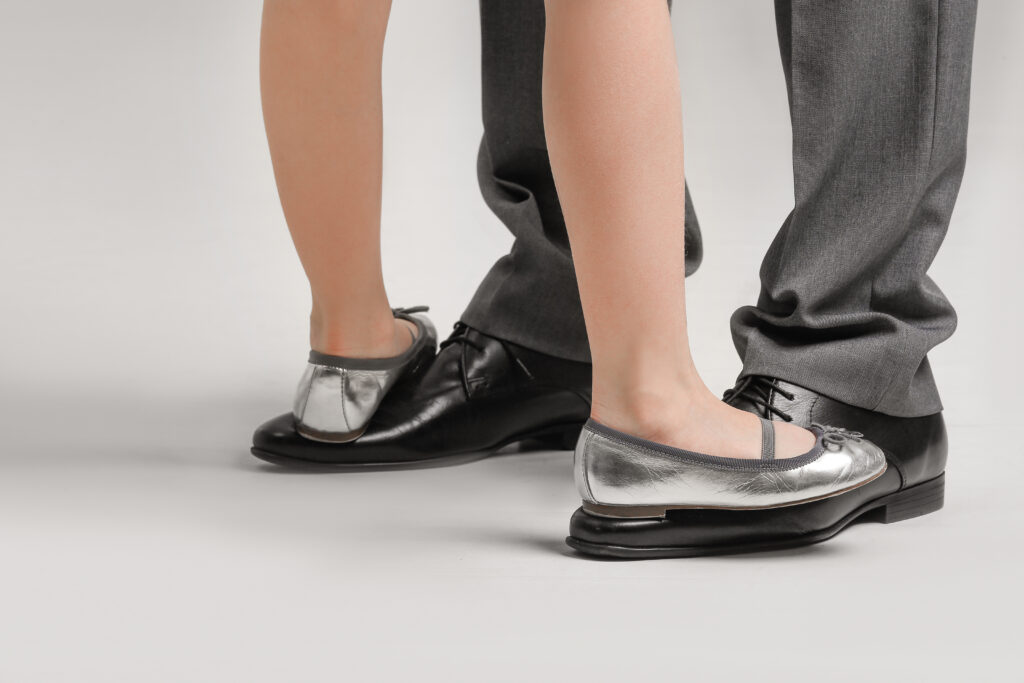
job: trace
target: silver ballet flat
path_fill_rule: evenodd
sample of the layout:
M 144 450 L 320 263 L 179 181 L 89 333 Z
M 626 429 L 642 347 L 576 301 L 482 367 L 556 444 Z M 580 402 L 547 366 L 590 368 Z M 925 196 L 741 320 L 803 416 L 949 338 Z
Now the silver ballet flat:
M 615 430 L 591 420 L 584 426 L 575 450 L 574 471 L 577 488 L 583 500 L 582 509 L 591 514 L 609 517 L 662 517 L 669 509 L 708 508 L 742 510 L 784 507 L 835 496 L 870 482 L 886 471 L 886 459 L 882 450 L 858 433 L 816 424 L 810 430 L 816 434 L 815 446 L 805 454 L 792 458 L 774 459 L 774 423 L 763 419 L 761 459 L 737 459 L 700 454 L 656 443 Z
M 355 440 L 364 432 L 370 420 L 388 391 L 406 374 L 433 356 L 437 341 L 436 329 L 424 313 L 428 307 L 394 308 L 395 317 L 411 321 L 416 325 L 417 333 L 410 348 L 398 356 L 378 359 L 349 358 L 324 354 L 310 350 L 308 363 L 297 388 L 293 409 L 296 430 L 303 437 L 317 441 L 333 443 L 343 443 Z

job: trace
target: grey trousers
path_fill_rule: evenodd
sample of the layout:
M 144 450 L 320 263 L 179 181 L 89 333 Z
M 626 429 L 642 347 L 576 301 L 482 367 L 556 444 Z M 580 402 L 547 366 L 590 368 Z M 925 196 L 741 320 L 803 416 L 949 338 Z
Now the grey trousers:
M 927 357 L 928 351 L 953 333 L 957 318 L 951 305 L 926 273 L 945 235 L 964 169 L 976 0 L 776 0 L 776 21 L 792 119 L 795 204 L 761 264 L 761 291 L 756 305 L 743 307 L 732 315 L 732 335 L 743 364 L 741 373 L 779 377 L 849 404 L 897 416 L 921 416 L 942 408 Z M 484 134 L 478 161 L 479 181 L 485 200 L 516 238 L 510 253 L 494 264 L 465 311 L 462 320 L 484 332 L 561 358 L 589 360 L 587 340 L 566 234 L 545 148 L 540 95 L 544 16 L 542 0 L 481 0 Z M 698 224 L 687 194 L 687 271 L 696 268 L 701 254 Z

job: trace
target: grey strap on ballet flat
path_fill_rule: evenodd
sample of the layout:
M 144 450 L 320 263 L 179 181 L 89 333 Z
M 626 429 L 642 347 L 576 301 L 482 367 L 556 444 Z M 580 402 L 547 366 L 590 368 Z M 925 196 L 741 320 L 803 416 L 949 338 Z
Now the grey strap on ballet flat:
M 433 355 L 437 342 L 436 330 L 430 320 L 423 313 L 428 309 L 424 306 L 393 309 L 394 317 L 412 322 L 417 329 L 410 347 L 399 355 L 388 358 L 351 358 L 326 354 L 311 350 L 306 368 L 299 382 L 293 406 L 293 413 L 297 433 L 308 439 L 332 443 L 344 443 L 355 440 L 363 433 L 386 394 L 404 375 L 420 365 L 420 360 Z
M 761 459 L 765 461 L 775 460 L 775 430 L 773 422 L 764 418 L 760 418 L 762 434 Z

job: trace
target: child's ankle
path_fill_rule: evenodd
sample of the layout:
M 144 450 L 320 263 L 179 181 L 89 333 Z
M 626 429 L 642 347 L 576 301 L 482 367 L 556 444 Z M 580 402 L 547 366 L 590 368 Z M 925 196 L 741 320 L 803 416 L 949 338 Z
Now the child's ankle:
M 363 320 L 357 323 L 334 320 L 328 321 L 312 316 L 310 320 L 310 345 L 312 349 L 325 354 L 357 358 L 385 358 L 397 355 L 409 347 L 412 339 L 406 323 L 393 317 L 389 313 L 388 317 L 381 320 Z

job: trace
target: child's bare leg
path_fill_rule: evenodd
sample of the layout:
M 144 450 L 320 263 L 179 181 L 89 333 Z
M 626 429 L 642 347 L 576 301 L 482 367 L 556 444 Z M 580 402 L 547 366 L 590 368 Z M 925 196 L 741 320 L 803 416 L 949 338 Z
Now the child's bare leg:
M 733 458 L 760 458 L 761 428 L 757 417 L 724 404 L 708 390 L 696 371 L 688 344 L 684 289 L 684 179 L 682 122 L 677 68 L 668 10 L 664 0 L 546 0 L 547 26 L 544 61 L 544 120 L 551 163 L 569 233 L 594 364 L 593 418 L 617 429 L 669 445 Z M 779 458 L 805 453 L 816 439 L 808 430 L 777 422 L 776 450 Z
M 393 318 L 383 283 L 380 248 L 382 145 L 381 63 L 384 38 L 390 9 L 390 0 L 265 0 L 261 41 L 261 83 L 266 129 L 284 214 L 311 287 L 310 345 L 315 351 L 354 358 L 395 356 L 410 345 L 410 323 Z

